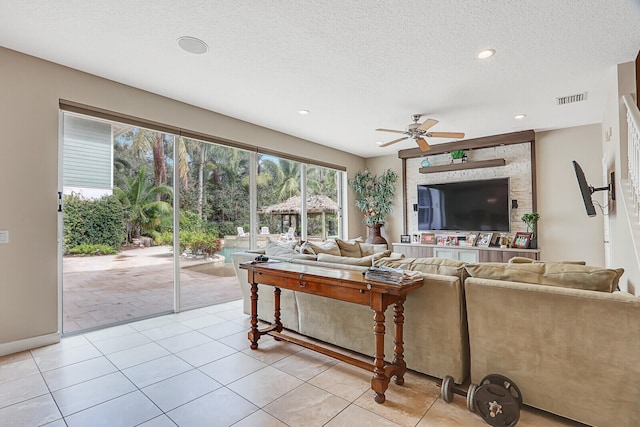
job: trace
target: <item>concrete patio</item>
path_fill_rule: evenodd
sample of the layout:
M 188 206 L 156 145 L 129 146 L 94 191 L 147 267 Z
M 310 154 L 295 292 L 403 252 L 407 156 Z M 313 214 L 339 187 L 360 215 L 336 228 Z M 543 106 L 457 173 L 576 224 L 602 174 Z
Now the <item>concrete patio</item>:
M 173 311 L 174 304 L 173 279 L 173 253 L 170 247 L 160 246 L 125 250 L 115 255 L 79 257 L 65 257 L 63 261 L 63 333 L 70 333 L 133 320 Z M 219 255 L 217 260 L 181 257 L 180 262 L 180 299 L 182 310 L 220 303 L 241 298 L 241 291 L 232 264 L 225 262 Z

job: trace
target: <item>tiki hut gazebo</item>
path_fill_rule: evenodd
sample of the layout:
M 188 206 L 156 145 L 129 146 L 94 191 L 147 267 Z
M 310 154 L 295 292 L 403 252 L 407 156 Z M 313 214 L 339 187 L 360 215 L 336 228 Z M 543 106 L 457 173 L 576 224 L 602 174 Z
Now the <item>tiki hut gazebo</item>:
M 301 196 L 297 195 L 290 198 L 283 202 L 259 209 L 257 213 L 276 215 L 281 215 L 281 225 L 283 232 L 285 232 L 284 223 L 284 217 L 288 216 L 290 225 L 292 216 L 296 218 L 296 223 L 295 227 L 297 236 L 299 233 L 299 219 L 301 212 L 302 203 Z M 322 239 L 326 238 L 326 227 L 325 214 L 338 214 L 338 206 L 336 202 L 327 196 L 321 195 L 308 195 L 306 198 L 306 207 L 308 215 L 322 215 Z

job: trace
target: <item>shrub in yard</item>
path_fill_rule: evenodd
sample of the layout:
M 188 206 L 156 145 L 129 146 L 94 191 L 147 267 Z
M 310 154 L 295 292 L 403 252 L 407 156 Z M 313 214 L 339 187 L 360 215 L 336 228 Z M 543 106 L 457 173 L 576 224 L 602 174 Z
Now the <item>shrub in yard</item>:
M 182 253 L 189 252 L 194 255 L 199 255 L 212 256 L 221 249 L 221 241 L 216 234 L 210 232 L 180 231 L 180 252 Z M 155 240 L 158 245 L 173 245 L 173 233 L 169 232 L 162 232 Z
M 116 254 L 117 250 L 107 245 L 99 244 L 89 244 L 85 243 L 70 249 L 69 252 L 70 254 L 82 256 L 89 255 L 109 255 Z
M 76 195 L 65 195 L 63 204 L 64 208 L 64 235 L 63 244 L 65 253 L 70 253 L 71 249 L 85 244 L 90 245 L 104 245 L 110 247 L 116 251 L 124 241 L 126 236 L 125 232 L 124 213 L 121 203 L 113 196 L 107 196 L 97 199 L 84 199 Z

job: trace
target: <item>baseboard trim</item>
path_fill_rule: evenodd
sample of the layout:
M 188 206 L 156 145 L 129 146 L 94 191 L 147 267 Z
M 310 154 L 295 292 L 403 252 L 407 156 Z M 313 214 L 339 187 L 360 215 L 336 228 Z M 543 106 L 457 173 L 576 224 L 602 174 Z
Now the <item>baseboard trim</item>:
M 40 347 L 53 344 L 60 342 L 61 336 L 62 335 L 58 332 L 50 334 L 44 335 L 6 343 L 0 343 L 0 356 L 11 354 Z

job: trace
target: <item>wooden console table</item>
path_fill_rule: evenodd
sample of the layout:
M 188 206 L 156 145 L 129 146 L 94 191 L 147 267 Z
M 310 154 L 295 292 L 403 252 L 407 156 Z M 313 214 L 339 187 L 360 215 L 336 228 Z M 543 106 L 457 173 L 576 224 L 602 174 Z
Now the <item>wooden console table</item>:
M 419 277 L 398 285 L 366 280 L 360 271 L 333 269 L 283 262 L 270 262 L 266 263 L 243 263 L 239 267 L 248 271 L 248 281 L 251 286 L 251 329 L 248 334 L 251 349 L 258 349 L 258 341 L 262 335 L 271 335 L 277 340 L 284 340 L 373 372 L 371 383 L 375 401 L 382 404 L 385 400 L 385 392 L 392 377 L 396 377 L 395 382 L 399 385 L 403 385 L 406 368 L 403 343 L 404 303 L 407 293 L 422 286 L 423 280 Z M 282 333 L 283 327 L 280 320 L 280 297 L 281 289 L 287 289 L 368 306 L 374 311 L 374 321 L 373 332 L 375 339 L 375 355 L 373 364 L 368 363 L 315 344 Z M 274 286 L 274 323 L 262 329 L 258 329 L 258 284 Z M 390 304 L 394 304 L 394 358 L 392 364 L 386 364 L 384 360 L 385 310 Z

